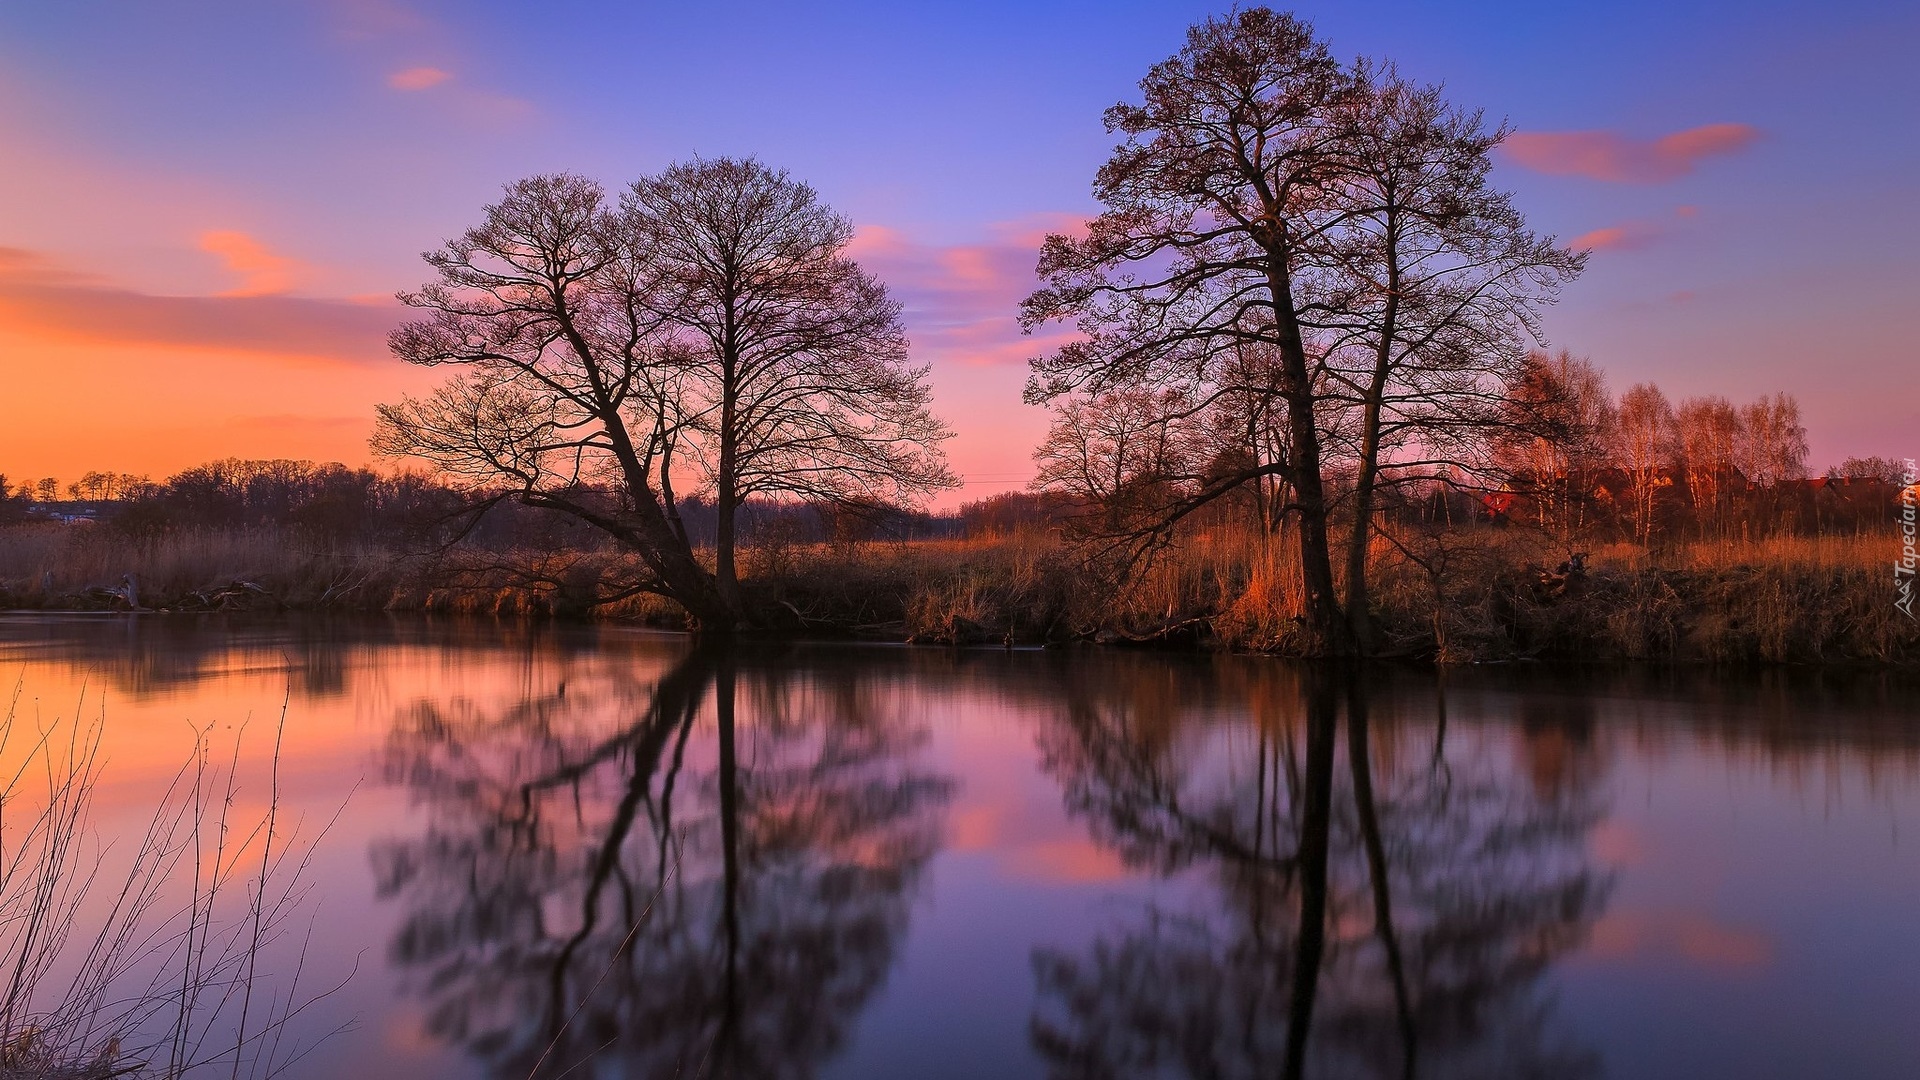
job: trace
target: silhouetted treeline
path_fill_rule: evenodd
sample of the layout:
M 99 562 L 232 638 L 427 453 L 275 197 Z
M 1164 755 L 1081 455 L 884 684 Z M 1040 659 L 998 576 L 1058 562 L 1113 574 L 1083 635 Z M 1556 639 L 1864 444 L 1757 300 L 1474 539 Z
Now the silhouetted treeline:
M 63 485 L 55 478 L 15 485 L 0 473 L 0 526 L 38 521 L 91 522 L 129 536 L 150 537 L 191 529 L 285 528 L 323 544 L 459 542 L 484 548 L 591 549 L 604 543 L 595 531 L 561 516 L 523 507 L 507 493 L 462 491 L 425 474 L 375 470 L 299 460 L 230 458 L 191 467 L 160 481 L 125 473 L 88 472 L 81 480 Z M 879 540 L 961 539 L 1001 535 L 1052 526 L 1075 510 L 1072 501 L 1057 493 L 1005 492 L 939 514 L 890 506 L 749 500 L 737 512 L 740 531 L 757 545 L 869 542 Z M 678 513 L 694 545 L 712 548 L 717 534 L 717 508 L 711 499 L 697 496 L 678 500 Z M 583 487 L 576 493 L 584 500 L 618 510 L 617 493 Z

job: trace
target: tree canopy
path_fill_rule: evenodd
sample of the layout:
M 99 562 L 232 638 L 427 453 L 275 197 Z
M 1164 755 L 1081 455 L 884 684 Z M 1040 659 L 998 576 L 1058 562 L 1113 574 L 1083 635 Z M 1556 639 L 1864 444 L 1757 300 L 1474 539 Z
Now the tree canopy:
M 704 631 L 724 634 L 751 617 L 734 571 L 735 509 L 749 494 L 841 502 L 913 502 L 954 483 L 939 449 L 949 432 L 929 410 L 925 368 L 910 365 L 897 306 L 880 283 L 843 254 L 853 230 L 810 187 L 753 160 L 714 159 L 678 164 L 635 183 L 617 204 L 592 180 L 570 175 L 537 176 L 511 184 L 478 225 L 425 257 L 438 279 L 400 299 L 427 314 L 392 334 L 393 352 L 410 363 L 461 369 L 430 396 L 381 407 L 375 447 L 386 454 L 419 456 L 478 487 L 587 521 L 639 557 L 645 573 L 623 591 L 653 591 L 679 602 Z M 678 514 L 678 492 L 690 486 L 713 492 L 720 514 L 718 563 L 710 571 L 699 559 Z

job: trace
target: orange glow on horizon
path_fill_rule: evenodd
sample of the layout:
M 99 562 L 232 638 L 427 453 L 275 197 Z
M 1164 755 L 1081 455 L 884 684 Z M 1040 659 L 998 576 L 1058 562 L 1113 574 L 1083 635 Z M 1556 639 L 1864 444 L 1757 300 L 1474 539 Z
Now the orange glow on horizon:
M 0 426 L 0 469 L 13 483 L 50 475 L 69 481 L 90 470 L 127 472 L 159 479 L 190 466 L 225 457 L 291 458 L 365 465 L 373 460 L 367 442 L 375 403 L 424 389 L 436 376 L 395 361 L 376 366 L 259 350 L 223 350 L 168 344 L 117 342 L 21 325 L 0 306 L 0 353 L 33 359 L 10 370 L 7 382 L 8 422 Z

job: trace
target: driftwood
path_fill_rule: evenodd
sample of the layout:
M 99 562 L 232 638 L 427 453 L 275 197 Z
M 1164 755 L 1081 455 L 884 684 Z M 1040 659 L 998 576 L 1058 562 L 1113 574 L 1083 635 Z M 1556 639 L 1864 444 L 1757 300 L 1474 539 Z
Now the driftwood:
M 1211 621 L 1205 616 L 1180 619 L 1172 619 L 1141 631 L 1102 630 L 1092 637 L 1096 644 L 1112 646 L 1152 648 L 1193 647 L 1206 640 L 1212 633 Z
M 147 610 L 141 606 L 137 576 L 130 573 L 123 576 L 121 585 L 116 588 L 101 586 L 90 586 L 82 595 L 86 600 L 114 607 L 124 606 L 126 610 L 135 611 Z
M 262 602 L 276 608 L 282 606 L 278 599 L 257 583 L 237 580 L 227 585 L 207 590 L 190 592 L 172 610 L 187 611 L 225 611 L 252 607 Z
M 1537 566 L 1531 568 L 1533 575 L 1532 590 L 1537 600 L 1548 601 L 1556 600 L 1566 595 L 1570 587 L 1585 579 L 1587 552 L 1574 552 L 1552 572 Z

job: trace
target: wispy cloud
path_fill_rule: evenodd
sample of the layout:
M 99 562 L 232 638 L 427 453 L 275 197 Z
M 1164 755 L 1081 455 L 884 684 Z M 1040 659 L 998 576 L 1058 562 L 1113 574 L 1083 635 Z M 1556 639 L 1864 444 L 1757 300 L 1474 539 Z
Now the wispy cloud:
M 422 66 L 409 68 L 389 74 L 387 84 L 394 89 L 411 92 L 425 90 L 439 85 L 451 79 L 452 73 L 439 68 Z
M 1633 221 L 1589 231 L 1578 236 L 1569 242 L 1568 247 L 1573 251 L 1588 250 L 1596 251 L 1633 250 L 1643 248 L 1654 242 L 1661 234 L 1660 230 L 1646 222 Z
M 917 241 L 901 231 L 877 226 L 861 227 L 848 253 L 883 279 L 903 304 L 904 316 L 918 356 L 937 362 L 973 365 L 1016 364 L 1043 353 L 1072 334 L 1055 327 L 1028 336 L 1022 333 L 1016 321 L 1019 302 L 1040 284 L 1033 271 L 1046 233 L 1078 229 L 1079 220 L 1063 215 L 1049 215 L 994 225 L 985 240 L 972 244 L 938 245 Z
M 348 40 L 371 40 L 407 34 L 417 34 L 437 29 L 434 22 L 407 6 L 387 0 L 333 0 L 327 5 L 338 32 Z
M 1637 139 L 1611 131 L 1518 132 L 1501 144 L 1504 155 L 1524 168 L 1550 175 L 1569 175 L 1610 182 L 1657 183 L 1672 181 L 1689 174 L 1705 159 L 1739 153 L 1761 137 L 1759 129 L 1741 123 L 1719 123 L 1692 128 L 1649 140 Z
M 273 253 L 257 240 L 244 232 L 229 230 L 215 230 L 203 233 L 198 240 L 199 249 L 218 256 L 228 269 L 243 278 L 240 285 L 221 294 L 228 297 L 264 296 L 285 293 L 291 289 L 301 268 L 295 260 Z
M 1697 219 L 1700 209 L 1690 205 L 1674 207 L 1672 220 L 1634 219 L 1594 229 L 1573 238 L 1566 246 L 1573 251 L 1589 250 L 1597 252 L 1641 250 L 1665 240 L 1686 227 L 1682 223 Z
M 0 248 L 0 323 L 72 340 L 257 353 L 359 363 L 386 362 L 385 335 L 405 317 L 397 303 L 294 297 L 247 289 L 216 296 L 174 296 L 145 293 L 64 269 L 38 252 Z M 281 284 L 272 279 L 274 256 L 266 255 L 267 266 L 253 270 L 252 286 Z M 239 244 L 243 258 L 253 251 Z

